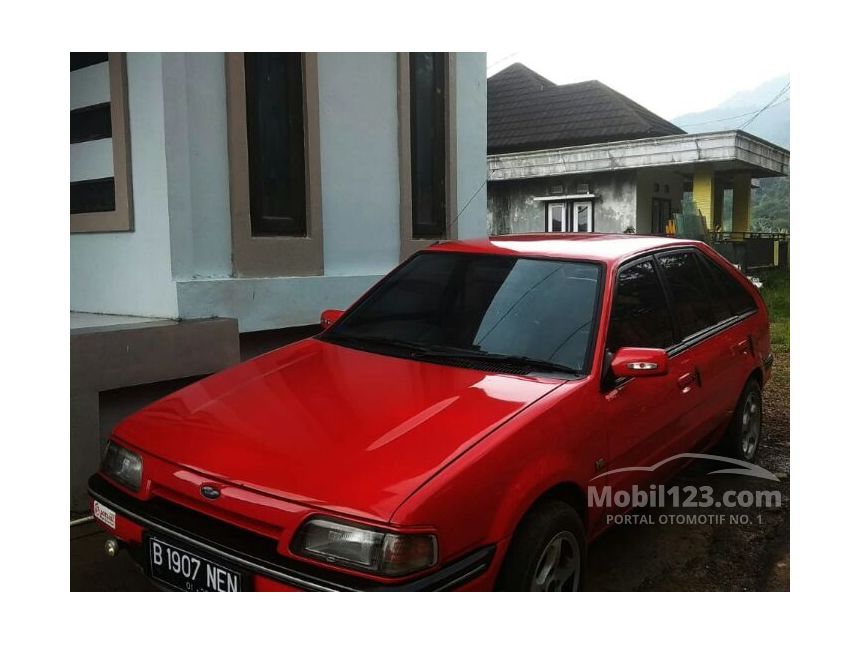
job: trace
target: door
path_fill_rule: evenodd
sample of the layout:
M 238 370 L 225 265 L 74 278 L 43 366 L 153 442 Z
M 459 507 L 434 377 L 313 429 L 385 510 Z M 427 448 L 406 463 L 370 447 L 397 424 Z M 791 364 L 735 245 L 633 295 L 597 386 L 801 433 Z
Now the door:
M 631 378 L 618 383 L 608 376 L 604 381 L 605 413 L 603 417 L 608 438 L 609 461 L 606 471 L 621 470 L 610 475 L 612 489 L 631 491 L 634 486 L 644 487 L 663 475 L 665 471 L 623 470 L 636 467 L 650 467 L 673 454 L 670 449 L 685 419 L 701 398 L 694 371 L 688 356 L 670 354 L 668 375 Z M 676 332 L 667 297 L 659 276 L 655 260 L 650 257 L 622 267 L 617 275 L 606 345 L 608 352 L 613 353 L 623 347 L 647 347 L 671 350 L 676 342 Z
M 745 287 L 723 268 L 702 252 L 696 252 L 708 291 L 710 301 L 722 328 L 712 342 L 717 361 L 713 367 L 713 377 L 722 393 L 717 402 L 716 419 L 717 429 L 721 430 L 730 420 L 747 379 L 757 365 L 755 344 L 748 316 L 757 310 L 756 303 Z
M 671 199 L 655 198 L 652 198 L 652 210 L 651 214 L 652 222 L 652 233 L 659 235 L 668 233 L 667 227 L 671 214 Z
M 732 315 L 724 298 L 718 296 L 717 286 L 699 258 L 699 252 L 691 249 L 658 254 L 658 266 L 664 277 L 680 336 L 679 355 L 689 361 L 694 372 L 702 395 L 695 408 L 691 410 L 681 426 L 674 442 L 674 449 L 680 452 L 702 450 L 710 437 L 727 419 L 726 412 L 731 409 L 738 394 L 733 392 L 735 355 L 731 346 L 741 342 L 732 326 Z

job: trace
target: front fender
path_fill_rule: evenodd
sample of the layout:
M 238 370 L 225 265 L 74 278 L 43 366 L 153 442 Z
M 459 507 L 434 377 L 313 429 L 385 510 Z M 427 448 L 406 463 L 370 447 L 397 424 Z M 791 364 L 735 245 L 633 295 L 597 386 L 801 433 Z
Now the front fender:
M 480 546 L 499 543 L 511 536 L 524 514 L 544 493 L 560 484 L 574 484 L 584 492 L 593 472 L 595 462 L 603 453 L 605 446 L 605 430 L 588 414 L 579 414 L 575 423 L 565 411 L 581 407 L 571 405 L 571 397 L 577 394 L 563 387 L 546 396 L 532 409 L 508 422 L 422 486 L 398 508 L 391 520 L 393 524 L 431 526 L 438 530 L 440 561 L 459 556 Z

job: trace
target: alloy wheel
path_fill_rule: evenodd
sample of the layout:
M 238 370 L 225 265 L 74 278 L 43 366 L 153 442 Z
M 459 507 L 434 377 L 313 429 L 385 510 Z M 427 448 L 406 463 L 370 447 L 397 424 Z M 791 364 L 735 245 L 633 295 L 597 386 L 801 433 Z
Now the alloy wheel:
M 580 575 L 580 552 L 578 544 L 573 534 L 568 531 L 563 531 L 554 536 L 548 543 L 539 559 L 531 585 L 531 591 L 551 592 L 564 591 L 573 591 L 578 588 Z
M 754 457 L 760 436 L 761 426 L 761 399 L 755 391 L 749 392 L 745 401 L 741 421 L 741 450 L 745 459 L 749 461 Z

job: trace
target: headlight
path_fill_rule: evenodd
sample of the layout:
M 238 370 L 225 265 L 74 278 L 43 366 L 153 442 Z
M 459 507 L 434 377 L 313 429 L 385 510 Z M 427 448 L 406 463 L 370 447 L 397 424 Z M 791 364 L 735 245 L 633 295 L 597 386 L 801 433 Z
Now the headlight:
M 101 470 L 107 476 L 130 489 L 136 491 L 140 490 L 142 471 L 142 460 L 140 456 L 112 442 L 108 442 L 104 457 L 102 461 Z
M 397 534 L 383 531 L 373 528 L 322 518 L 311 520 L 304 525 L 297 535 L 293 548 L 296 552 L 307 557 L 355 569 L 363 570 L 385 576 L 403 576 L 435 565 L 437 558 L 437 545 L 435 536 L 426 534 Z

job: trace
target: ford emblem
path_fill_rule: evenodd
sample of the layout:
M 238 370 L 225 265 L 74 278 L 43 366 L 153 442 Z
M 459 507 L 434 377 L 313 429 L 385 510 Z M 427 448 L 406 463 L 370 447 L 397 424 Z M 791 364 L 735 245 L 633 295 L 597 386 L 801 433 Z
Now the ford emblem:
M 220 497 L 220 491 L 215 487 L 211 485 L 203 485 L 200 489 L 201 494 L 205 497 L 209 499 L 216 499 Z

